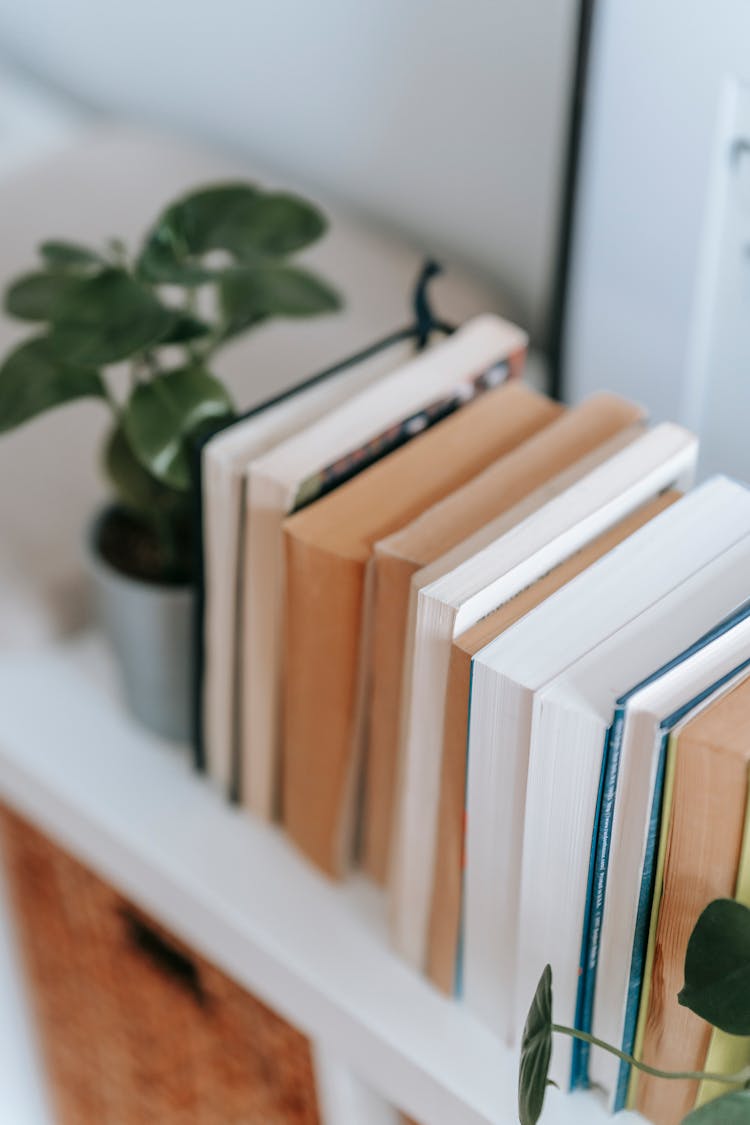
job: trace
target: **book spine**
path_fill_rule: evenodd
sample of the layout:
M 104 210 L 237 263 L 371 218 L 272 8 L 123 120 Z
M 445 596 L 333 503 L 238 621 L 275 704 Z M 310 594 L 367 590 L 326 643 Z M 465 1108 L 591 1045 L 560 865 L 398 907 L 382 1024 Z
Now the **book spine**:
M 621 1048 L 624 1053 L 631 1054 L 634 1047 L 642 982 L 648 942 L 657 853 L 660 836 L 668 741 L 668 733 L 664 733 L 661 743 L 657 768 L 637 911 Z M 626 1106 L 631 1066 L 623 1061 L 620 1066 L 617 1086 L 614 1099 L 614 1112 L 618 1112 Z
M 374 605 L 372 622 L 371 689 L 362 819 L 363 825 L 362 867 L 379 885 L 386 886 L 391 855 L 398 775 L 398 760 L 403 677 L 412 575 L 419 568 L 408 560 L 376 552 L 374 558 Z
M 474 681 L 475 664 L 472 658 L 470 668 L 465 757 L 463 838 L 462 850 L 460 903 L 454 981 L 454 995 L 457 1000 L 462 999 L 464 992 L 464 956 L 466 920 L 466 897 L 465 874 L 466 844 L 468 820 L 468 780 L 469 758 L 469 727 Z
M 349 833 L 356 731 L 357 694 L 359 686 L 361 616 L 364 602 L 365 564 L 321 550 L 286 531 L 285 539 L 287 571 L 286 624 L 282 778 L 283 823 L 290 838 L 317 867 L 332 877 L 342 878 L 350 858 Z
M 618 707 L 615 712 L 614 720 L 606 735 L 603 748 L 602 765 L 589 868 L 588 887 L 583 925 L 579 982 L 575 1024 L 578 1029 L 591 1032 L 593 1009 L 607 877 L 625 715 L 624 708 Z M 571 1090 L 589 1086 L 589 1068 L 590 1044 L 575 1039 L 573 1046 L 571 1077 Z

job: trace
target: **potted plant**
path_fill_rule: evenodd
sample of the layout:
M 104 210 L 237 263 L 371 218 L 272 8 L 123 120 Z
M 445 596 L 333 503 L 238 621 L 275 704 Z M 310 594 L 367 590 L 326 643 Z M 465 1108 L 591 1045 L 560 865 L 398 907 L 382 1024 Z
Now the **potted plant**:
M 738 901 L 719 899 L 709 904 L 698 919 L 688 944 L 685 963 L 685 984 L 677 1000 L 713 1026 L 733 1036 L 750 1037 L 750 909 Z M 702 1072 L 675 1073 L 658 1070 L 588 1034 L 553 1022 L 551 968 L 547 965 L 539 982 L 527 1019 L 522 1039 L 519 1078 L 519 1122 L 523 1125 L 536 1125 L 543 1111 L 554 1032 L 579 1039 L 613 1054 L 636 1069 L 665 1080 L 680 1079 L 708 1080 L 730 1087 L 728 1092 L 689 1113 L 682 1125 L 737 1125 L 750 1121 L 750 1065 L 734 1074 L 709 1074 Z
M 117 238 L 99 250 L 63 241 L 46 241 L 39 246 L 40 266 L 10 283 L 4 298 L 7 313 L 35 325 L 35 333 L 9 353 L 0 367 L 0 433 L 10 430 L 46 411 L 79 398 L 97 397 L 112 417 L 101 460 L 115 500 L 94 522 L 89 546 L 98 611 L 122 664 L 127 698 L 134 713 L 153 730 L 172 738 L 186 738 L 189 719 L 191 580 L 191 447 L 203 429 L 231 416 L 235 407 L 212 367 L 217 350 L 228 341 L 273 317 L 306 317 L 333 311 L 341 305 L 336 291 L 313 273 L 290 262 L 291 255 L 315 242 L 327 227 L 319 210 L 300 198 L 242 182 L 213 185 L 193 192 L 165 208 L 134 257 Z M 125 392 L 111 369 L 126 362 L 130 372 Z

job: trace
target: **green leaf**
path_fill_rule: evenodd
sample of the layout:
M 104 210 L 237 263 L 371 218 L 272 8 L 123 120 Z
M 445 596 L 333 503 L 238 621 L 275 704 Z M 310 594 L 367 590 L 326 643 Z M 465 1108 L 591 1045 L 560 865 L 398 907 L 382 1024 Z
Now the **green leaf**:
M 750 1091 L 743 1090 L 726 1094 L 693 1111 L 684 1118 L 682 1125 L 747 1125 L 750 1120 Z
M 727 899 L 720 899 L 709 904 L 698 920 L 688 943 L 685 967 L 685 985 L 678 998 L 679 1002 L 713 1025 L 730 1034 L 746 1036 L 750 1035 L 750 910 L 740 903 Z
M 252 269 L 231 271 L 220 282 L 220 307 L 227 326 L 227 334 L 232 334 L 253 323 L 273 316 L 303 317 L 336 310 L 340 307 L 340 298 L 334 289 L 306 270 L 279 264 L 265 263 Z
M 97 253 L 80 244 L 61 240 L 49 240 L 42 243 L 39 249 L 41 255 L 45 262 L 50 268 L 65 271 L 69 270 L 74 271 L 101 268 L 105 265 L 104 259 Z
M 259 256 L 282 257 L 300 250 L 317 241 L 327 229 L 327 221 L 321 212 L 315 207 L 297 196 L 285 193 L 258 193 L 252 205 L 246 208 L 241 217 L 241 222 L 234 222 L 233 243 L 225 248 L 233 251 L 239 260 L 253 260 Z
M 138 261 L 138 271 L 150 281 L 192 286 L 214 279 L 224 271 L 207 266 L 203 258 L 212 251 L 221 250 L 228 252 L 237 263 L 251 262 L 265 256 L 283 256 L 309 245 L 321 236 L 326 227 L 325 219 L 317 209 L 303 200 L 285 193 L 268 193 L 249 183 L 229 183 L 216 185 L 194 192 L 175 202 L 164 211 L 147 237 Z
M 135 456 L 121 425 L 117 425 L 111 432 L 104 447 L 104 468 L 119 498 L 128 509 L 153 517 L 158 511 L 164 514 L 176 513 L 183 510 L 185 505 L 185 494 L 172 489 L 160 482 L 144 468 Z
M 77 283 L 76 279 L 57 273 L 36 272 L 22 276 L 8 287 L 5 294 L 5 309 L 11 315 L 23 320 L 34 321 L 44 321 L 53 320 L 59 309 L 63 299 L 76 289 Z
M 117 362 L 158 343 L 175 326 L 176 314 L 162 305 L 151 291 L 122 270 L 111 268 L 93 277 L 75 279 L 63 294 L 53 313 L 53 340 L 62 355 L 70 360 L 96 365 Z
M 159 480 L 173 488 L 184 491 L 189 489 L 191 483 L 190 460 L 188 441 L 192 433 L 208 420 L 223 418 L 232 412 L 232 403 L 223 385 L 201 366 L 193 365 L 160 375 L 136 387 L 125 408 L 123 422 L 125 433 L 134 453 L 142 465 Z
M 172 326 L 168 331 L 159 341 L 160 345 L 183 343 L 196 339 L 204 337 L 210 333 L 211 326 L 193 315 L 179 312 Z
M 518 1087 L 519 1119 L 521 1125 L 535 1125 L 542 1113 L 547 1084 L 547 1079 L 552 1047 L 552 978 L 551 967 L 547 964 L 540 980 L 528 1014 L 522 1038 Z
M 49 337 L 41 336 L 24 343 L 10 353 L 0 368 L 0 433 L 9 430 L 49 409 L 81 397 L 106 397 L 105 388 L 99 372 L 92 367 L 68 362 L 60 358 Z

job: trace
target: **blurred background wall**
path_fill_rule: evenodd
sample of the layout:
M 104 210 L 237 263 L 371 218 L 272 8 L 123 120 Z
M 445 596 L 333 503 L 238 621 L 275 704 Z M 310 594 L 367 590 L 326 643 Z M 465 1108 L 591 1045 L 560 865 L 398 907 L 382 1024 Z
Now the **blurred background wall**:
M 504 289 L 511 311 L 542 340 L 546 328 L 558 228 L 562 172 L 579 0 L 326 0 L 316 3 L 309 0 L 134 0 L 116 4 L 87 0 L 0 0 L 0 55 L 97 110 L 176 129 L 184 135 L 226 145 L 389 224 L 439 255 L 446 252 Z
M 702 433 L 702 472 L 722 470 L 750 479 L 746 432 L 750 388 L 750 157 L 743 166 L 732 158 L 734 141 L 750 137 L 750 3 L 736 0 L 597 0 L 593 28 L 566 328 L 567 345 L 563 367 L 565 394 L 575 400 L 604 384 L 647 403 L 656 417 L 683 420 Z M 725 109 L 728 88 L 736 96 L 735 117 Z

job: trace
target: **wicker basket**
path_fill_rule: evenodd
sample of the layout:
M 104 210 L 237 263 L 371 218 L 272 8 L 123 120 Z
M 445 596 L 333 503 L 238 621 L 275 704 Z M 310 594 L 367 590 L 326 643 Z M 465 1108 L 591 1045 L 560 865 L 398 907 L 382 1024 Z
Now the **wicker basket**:
M 304 1037 L 203 959 L 199 958 L 29 824 L 0 806 L 4 859 L 56 1111 L 60 1125 L 319 1125 L 310 1048 Z

